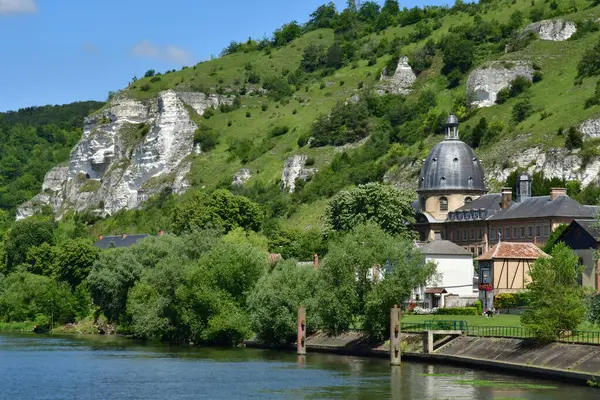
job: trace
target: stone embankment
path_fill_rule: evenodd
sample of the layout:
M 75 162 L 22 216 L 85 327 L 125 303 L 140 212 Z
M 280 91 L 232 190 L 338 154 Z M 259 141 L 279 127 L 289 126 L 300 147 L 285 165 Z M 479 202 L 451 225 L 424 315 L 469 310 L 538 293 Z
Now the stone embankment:
M 419 333 L 402 333 L 402 360 L 407 361 L 421 361 L 456 364 L 485 369 L 492 369 L 553 379 L 567 380 L 572 383 L 587 384 L 589 380 L 600 381 L 600 346 L 570 343 L 553 343 L 541 345 L 529 340 L 509 338 L 464 336 L 450 337 L 436 337 L 433 352 L 428 352 L 424 342 L 426 335 Z M 389 359 L 389 342 L 371 342 L 364 334 L 357 332 L 350 332 L 331 338 L 319 332 L 306 339 L 308 356 L 312 352 L 323 352 L 336 354 L 383 358 Z M 246 347 L 269 348 L 256 341 L 252 340 L 245 343 Z M 296 345 L 289 345 L 278 349 L 287 350 L 295 349 Z

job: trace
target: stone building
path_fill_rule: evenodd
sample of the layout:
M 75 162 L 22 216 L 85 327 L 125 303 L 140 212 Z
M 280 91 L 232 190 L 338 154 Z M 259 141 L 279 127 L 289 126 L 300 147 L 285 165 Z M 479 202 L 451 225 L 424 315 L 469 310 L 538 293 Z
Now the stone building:
M 438 234 L 444 239 L 453 242 L 475 255 L 479 256 L 486 252 L 495 244 L 501 241 L 545 243 L 553 230 L 561 224 L 567 224 L 575 219 L 584 220 L 594 220 L 599 207 L 582 205 L 568 196 L 564 188 L 554 188 L 550 195 L 533 197 L 531 193 L 532 181 L 530 174 L 524 173 L 519 176 L 514 200 L 512 188 L 503 188 L 501 193 L 490 193 L 485 183 L 483 166 L 472 149 L 465 143 L 459 140 L 458 128 L 459 123 L 455 115 L 450 115 L 445 124 L 446 138 L 434 147 L 424 161 L 420 176 L 418 188 L 418 199 L 414 204 L 417 213 L 415 227 L 421 241 L 431 241 Z

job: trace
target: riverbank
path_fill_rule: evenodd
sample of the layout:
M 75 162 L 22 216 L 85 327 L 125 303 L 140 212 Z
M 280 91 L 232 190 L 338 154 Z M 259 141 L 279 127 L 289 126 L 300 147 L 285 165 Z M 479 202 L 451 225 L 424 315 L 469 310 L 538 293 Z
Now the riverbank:
M 7 333 L 18 333 L 33 332 L 34 327 L 36 323 L 30 322 L 12 322 L 8 323 L 0 322 L 0 332 Z
M 586 385 L 600 381 L 600 346 L 580 344 L 556 343 L 541 345 L 529 340 L 492 337 L 475 337 L 463 336 L 438 338 L 432 353 L 424 353 L 423 348 L 423 333 L 402 334 L 402 360 L 407 361 L 422 361 L 457 365 L 508 372 Z M 329 337 L 319 333 L 308 337 L 306 342 L 308 355 L 312 352 L 366 357 L 389 358 L 389 343 L 371 343 L 362 333 L 352 332 L 335 337 Z M 274 348 L 262 344 L 254 340 L 244 342 L 247 347 L 254 348 L 295 351 L 295 344 Z

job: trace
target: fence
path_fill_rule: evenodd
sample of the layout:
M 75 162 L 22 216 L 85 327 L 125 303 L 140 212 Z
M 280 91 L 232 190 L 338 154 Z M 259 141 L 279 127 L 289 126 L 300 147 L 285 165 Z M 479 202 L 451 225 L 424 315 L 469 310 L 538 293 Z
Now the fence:
M 534 334 L 521 327 L 503 326 L 468 326 L 467 321 L 452 321 L 437 320 L 433 321 L 425 321 L 422 323 L 402 323 L 401 330 L 404 332 L 421 332 L 429 330 L 462 330 L 467 336 L 492 337 L 515 338 L 524 339 L 533 338 Z M 557 342 L 591 344 L 600 345 L 600 332 L 596 331 L 557 331 L 555 334 Z

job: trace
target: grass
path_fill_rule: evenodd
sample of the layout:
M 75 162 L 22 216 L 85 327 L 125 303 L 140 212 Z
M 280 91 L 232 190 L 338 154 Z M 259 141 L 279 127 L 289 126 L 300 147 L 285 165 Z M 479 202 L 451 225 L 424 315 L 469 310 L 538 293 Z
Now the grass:
M 29 332 L 33 331 L 34 326 L 34 322 L 10 322 L 6 323 L 4 322 L 0 322 L 0 332 L 10 333 L 23 332 Z
M 425 321 L 438 320 L 455 320 L 466 321 L 469 326 L 506 326 L 517 327 L 521 326 L 519 316 L 517 315 L 498 315 L 491 318 L 487 318 L 483 316 L 467 315 L 442 315 L 438 316 L 434 315 L 404 315 L 401 322 L 408 323 L 420 323 Z

